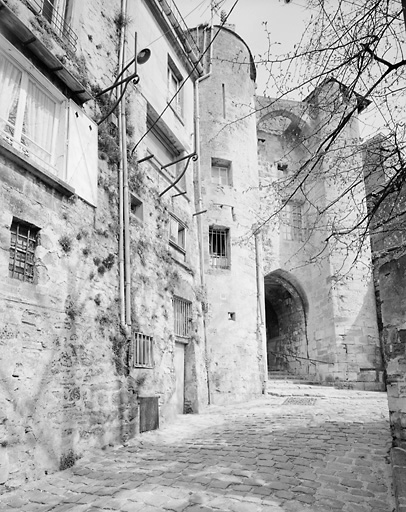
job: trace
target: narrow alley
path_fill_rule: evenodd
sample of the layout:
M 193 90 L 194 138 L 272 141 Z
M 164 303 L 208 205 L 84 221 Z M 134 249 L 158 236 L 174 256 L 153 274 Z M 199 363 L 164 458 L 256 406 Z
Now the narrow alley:
M 223 406 L 211 406 L 201 414 L 179 416 L 176 422 L 156 431 L 141 434 L 129 442 L 127 446 L 111 447 L 103 451 L 94 451 L 76 462 L 75 466 L 5 494 L 0 499 L 0 509 L 4 511 L 39 512 L 96 512 L 100 511 L 145 512 L 171 511 L 178 512 L 209 512 L 213 511 L 248 512 L 324 512 L 328 511 L 359 512 L 392 512 L 394 507 L 388 451 L 391 445 L 386 393 L 340 390 L 332 388 L 276 382 L 271 385 L 270 393 L 262 398 L 245 403 Z

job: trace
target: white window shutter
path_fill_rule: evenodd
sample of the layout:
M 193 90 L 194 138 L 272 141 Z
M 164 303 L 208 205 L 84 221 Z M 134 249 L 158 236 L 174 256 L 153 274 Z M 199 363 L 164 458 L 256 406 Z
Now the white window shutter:
M 68 128 L 67 151 L 67 166 L 66 179 L 67 183 L 73 187 L 77 195 L 85 200 L 93 206 L 97 206 L 98 154 L 97 150 L 98 144 L 98 134 L 97 125 L 70 99 L 68 107 Z

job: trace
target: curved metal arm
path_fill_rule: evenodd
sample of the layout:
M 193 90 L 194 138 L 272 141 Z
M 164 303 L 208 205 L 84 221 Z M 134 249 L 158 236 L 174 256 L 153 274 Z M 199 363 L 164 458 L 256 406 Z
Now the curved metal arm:
M 116 108 L 122 99 L 126 91 L 128 85 L 131 80 L 135 80 L 134 81 L 136 85 L 139 81 L 139 76 L 133 74 L 128 77 L 128 78 L 121 82 L 119 83 L 125 83 L 124 87 L 118 99 L 117 100 L 105 116 L 100 120 L 97 123 L 98 126 L 104 122 Z
M 173 162 L 162 167 L 161 166 L 161 170 L 162 170 L 170 166 L 180 162 L 187 159 L 185 167 L 181 173 L 174 182 L 167 187 L 164 191 L 159 194 L 159 197 L 161 197 L 178 183 L 184 175 L 188 167 L 190 160 L 197 161 L 198 157 L 197 153 L 193 153 L 191 154 L 183 157 Z

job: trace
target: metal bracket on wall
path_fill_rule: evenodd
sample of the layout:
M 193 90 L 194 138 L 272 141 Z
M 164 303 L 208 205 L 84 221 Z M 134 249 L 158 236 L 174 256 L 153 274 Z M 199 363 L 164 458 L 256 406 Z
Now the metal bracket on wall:
M 196 161 L 198 158 L 197 152 L 196 154 L 195 152 L 188 155 L 182 157 L 172 162 L 161 167 L 161 171 L 171 166 L 186 160 L 186 162 L 185 166 L 183 170 L 179 175 L 174 182 L 173 182 L 163 191 L 159 194 L 159 197 L 161 197 L 172 188 L 181 180 L 185 173 L 188 167 L 190 160 Z

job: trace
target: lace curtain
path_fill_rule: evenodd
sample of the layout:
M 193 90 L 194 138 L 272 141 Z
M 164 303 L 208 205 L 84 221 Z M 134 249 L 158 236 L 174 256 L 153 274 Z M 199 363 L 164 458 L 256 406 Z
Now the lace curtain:
M 25 108 L 23 126 L 22 130 L 23 134 L 21 142 L 33 152 L 38 157 L 45 162 L 50 162 L 53 138 L 56 105 L 54 101 L 32 82 L 29 80 L 27 98 Z
M 22 74 L 20 70 L 16 67 L 2 55 L 0 53 L 0 130 L 9 134 L 14 137 L 17 107 L 20 90 Z
M 47 163 L 51 163 L 51 157 L 56 117 L 56 110 L 57 106 L 54 100 L 35 83 L 30 78 L 28 74 L 20 70 L 4 56 L 0 53 L 0 130 L 6 133 L 19 144 L 24 152 L 28 151 L 28 155 L 34 156 Z

